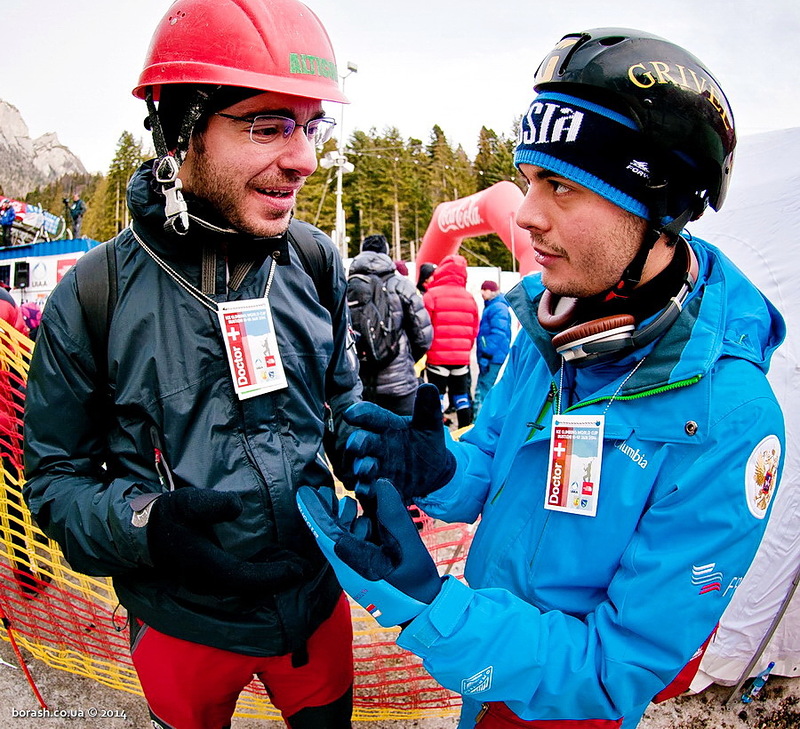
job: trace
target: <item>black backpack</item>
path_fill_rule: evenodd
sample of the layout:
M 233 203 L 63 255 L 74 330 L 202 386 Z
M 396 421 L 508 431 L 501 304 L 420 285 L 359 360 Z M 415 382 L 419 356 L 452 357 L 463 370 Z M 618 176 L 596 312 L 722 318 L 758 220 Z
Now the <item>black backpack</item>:
M 391 273 L 381 276 L 374 274 L 356 274 L 349 275 L 347 287 L 347 300 L 353 328 L 357 335 L 356 347 L 362 370 L 368 373 L 374 373 L 383 369 L 399 355 L 401 330 L 394 327 L 387 285 Z

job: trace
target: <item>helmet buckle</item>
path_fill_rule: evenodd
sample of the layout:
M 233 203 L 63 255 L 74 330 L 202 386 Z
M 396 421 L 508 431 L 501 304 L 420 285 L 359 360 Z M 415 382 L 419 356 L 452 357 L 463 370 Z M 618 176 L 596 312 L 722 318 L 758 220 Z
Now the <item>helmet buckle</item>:
M 178 182 L 179 167 L 176 159 L 170 155 L 165 155 L 158 160 L 154 169 L 154 174 L 156 181 L 164 185 Z
M 187 235 L 189 227 L 188 208 L 185 200 L 181 192 L 183 182 L 178 178 L 179 166 L 174 157 L 167 155 L 158 160 L 154 169 L 155 180 L 160 183 L 165 199 L 165 207 L 166 221 L 164 225 L 166 231 L 182 235 Z

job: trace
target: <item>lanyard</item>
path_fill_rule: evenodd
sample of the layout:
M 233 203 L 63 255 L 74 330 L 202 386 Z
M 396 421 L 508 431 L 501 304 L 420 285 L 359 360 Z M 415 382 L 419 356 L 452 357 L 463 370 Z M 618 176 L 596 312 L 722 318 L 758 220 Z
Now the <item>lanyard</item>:
M 166 274 L 182 288 L 206 308 L 214 312 L 219 312 L 219 307 L 216 301 L 200 291 L 170 266 L 151 248 L 147 245 L 144 241 L 136 232 L 131 223 L 129 227 L 134 237 L 142 248 Z M 270 258 L 270 267 L 267 280 L 262 298 L 267 300 L 274 276 L 275 266 L 274 259 Z
M 609 400 L 603 412 L 603 416 L 607 413 L 611 405 L 618 396 L 624 386 L 631 378 L 647 358 L 647 354 L 641 359 L 636 364 L 620 384 Z M 564 368 L 564 361 L 562 360 L 561 366 L 559 372 L 559 382 L 558 389 L 555 401 L 555 415 L 561 415 Z

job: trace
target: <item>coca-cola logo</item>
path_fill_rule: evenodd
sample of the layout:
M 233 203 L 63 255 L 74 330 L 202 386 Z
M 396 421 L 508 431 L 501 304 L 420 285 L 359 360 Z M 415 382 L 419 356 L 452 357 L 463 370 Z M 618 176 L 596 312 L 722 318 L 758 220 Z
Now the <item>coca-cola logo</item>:
M 438 220 L 438 226 L 441 232 L 447 232 L 455 230 L 462 230 L 466 228 L 482 224 L 483 222 L 477 203 L 473 200 L 465 200 L 441 205 Z

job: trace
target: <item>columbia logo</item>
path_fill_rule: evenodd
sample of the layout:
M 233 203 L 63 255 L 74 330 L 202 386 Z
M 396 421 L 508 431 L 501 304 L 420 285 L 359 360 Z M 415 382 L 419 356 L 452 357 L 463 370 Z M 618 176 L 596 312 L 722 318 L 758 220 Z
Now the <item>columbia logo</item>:
M 489 666 L 470 677 L 463 679 L 461 683 L 461 695 L 467 695 L 484 692 L 491 688 L 493 676 L 493 666 Z
M 721 582 L 724 574 L 720 571 L 715 571 L 716 563 L 710 563 L 708 564 L 699 566 L 695 565 L 692 568 L 692 584 L 700 587 L 699 594 L 704 594 L 715 591 L 721 590 Z
M 628 165 L 626 169 L 641 177 L 642 177 L 648 180 L 650 176 L 648 162 L 642 161 L 632 160 Z
M 641 468 L 644 469 L 648 466 L 648 461 L 645 453 L 640 452 L 638 448 L 634 448 L 623 441 L 617 441 L 614 446 L 623 453 Z

